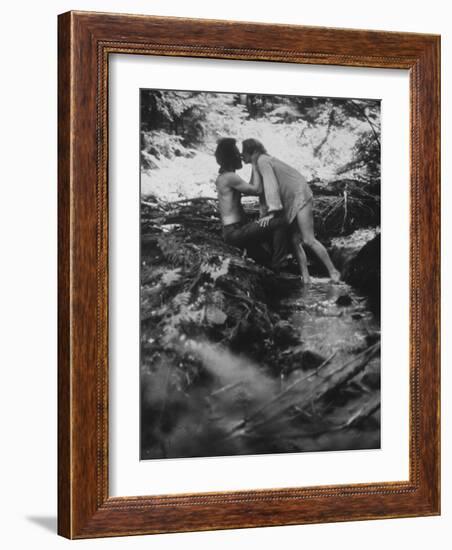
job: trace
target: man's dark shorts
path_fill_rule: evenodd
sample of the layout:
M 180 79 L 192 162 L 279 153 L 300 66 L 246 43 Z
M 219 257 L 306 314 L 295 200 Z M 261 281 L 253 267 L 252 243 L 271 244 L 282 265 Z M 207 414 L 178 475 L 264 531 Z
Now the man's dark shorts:
M 288 249 L 288 225 L 283 214 L 278 212 L 269 222 L 267 226 L 262 226 L 256 221 L 251 221 L 245 220 L 223 227 L 223 236 L 226 243 L 247 250 L 248 254 L 259 263 L 275 269 L 282 263 L 287 255 Z

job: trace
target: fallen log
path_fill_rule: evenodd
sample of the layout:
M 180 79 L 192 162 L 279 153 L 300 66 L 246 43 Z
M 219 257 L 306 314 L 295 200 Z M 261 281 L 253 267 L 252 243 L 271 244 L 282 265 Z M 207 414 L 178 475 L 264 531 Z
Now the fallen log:
M 256 433 L 275 422 L 287 423 L 287 411 L 294 406 L 303 411 L 317 404 L 331 392 L 339 389 L 365 369 L 370 360 L 380 353 L 380 341 L 365 350 L 342 365 L 336 366 L 330 363 L 336 354 L 330 356 L 313 372 L 300 378 L 280 393 L 254 411 L 230 430 L 226 437 L 234 436 L 243 431 Z M 307 383 L 303 389 L 299 387 L 302 382 Z M 318 416 L 324 416 L 318 410 Z M 330 369 L 324 369 L 328 365 Z M 292 391 L 297 388 L 297 392 Z

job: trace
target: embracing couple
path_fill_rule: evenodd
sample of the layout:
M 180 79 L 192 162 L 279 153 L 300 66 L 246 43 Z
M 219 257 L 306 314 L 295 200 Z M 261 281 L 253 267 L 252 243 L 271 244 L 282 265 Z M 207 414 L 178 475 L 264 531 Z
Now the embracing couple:
M 333 281 L 337 282 L 340 277 L 325 248 L 314 236 L 312 193 L 304 177 L 291 166 L 268 154 L 262 143 L 255 139 L 246 139 L 242 144 L 242 154 L 238 149 L 235 138 L 223 138 L 218 141 L 215 156 L 220 167 L 216 185 L 223 228 L 223 236 L 227 243 L 246 250 L 249 256 L 259 263 L 279 272 L 286 260 L 290 240 L 299 265 L 301 275 L 304 283 L 310 282 L 306 255 L 302 245 L 309 247 L 323 263 Z M 241 205 L 241 194 L 258 196 L 260 201 L 260 218 L 256 221 L 248 221 Z M 250 181 L 246 182 L 235 171 L 242 168 L 242 162 L 253 165 Z

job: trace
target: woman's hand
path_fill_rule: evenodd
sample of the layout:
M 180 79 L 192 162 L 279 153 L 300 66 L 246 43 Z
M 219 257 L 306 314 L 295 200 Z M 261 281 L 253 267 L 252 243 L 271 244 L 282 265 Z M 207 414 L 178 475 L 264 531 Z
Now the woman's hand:
M 274 214 L 272 213 L 269 214 L 259 219 L 257 223 L 262 227 L 267 227 L 272 219 L 274 218 Z

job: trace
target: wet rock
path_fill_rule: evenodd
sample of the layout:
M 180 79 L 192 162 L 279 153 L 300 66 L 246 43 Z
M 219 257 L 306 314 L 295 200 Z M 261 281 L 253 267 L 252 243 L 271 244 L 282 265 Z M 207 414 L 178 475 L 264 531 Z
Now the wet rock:
M 297 370 L 307 371 L 316 369 L 326 360 L 322 355 L 310 350 L 302 350 L 302 345 L 294 347 L 291 352 L 285 355 L 290 355 L 290 359 L 286 358 L 286 364 L 283 370 L 286 376 Z
M 373 229 L 359 229 L 350 235 L 343 237 L 337 237 L 332 239 L 331 246 L 329 250 L 330 256 L 336 268 L 340 270 L 343 275 L 347 270 L 349 265 L 354 259 L 365 245 L 375 237 L 377 233 L 377 229 L 371 228 Z
M 367 295 L 369 299 L 369 304 L 373 312 L 378 316 L 380 315 L 381 285 L 381 239 L 379 234 L 366 244 L 349 264 L 343 273 L 344 280 Z
M 349 306 L 352 304 L 352 300 L 350 296 L 348 294 L 344 294 L 342 295 L 341 295 L 337 298 L 336 303 L 338 306 L 345 307 Z
M 259 345 L 266 336 L 268 336 L 267 332 L 257 323 L 251 323 L 245 319 L 240 322 L 235 335 L 231 341 L 231 346 L 235 349 L 247 348 L 251 348 L 251 344 L 255 343 Z
M 285 321 L 280 321 L 274 326 L 273 339 L 275 344 L 280 347 L 297 344 L 300 340 L 300 336 L 298 332 L 292 326 L 289 322 Z
M 309 370 L 318 368 L 325 360 L 325 358 L 319 354 L 315 352 L 310 350 L 305 350 L 302 355 L 302 370 Z

